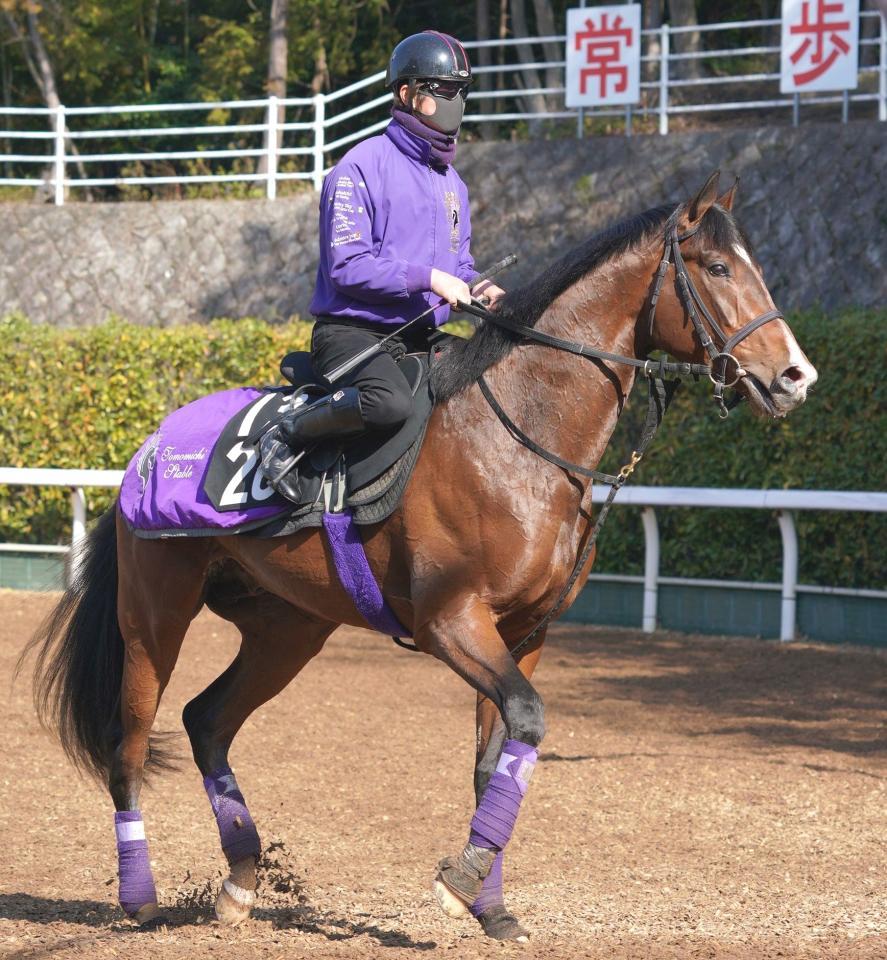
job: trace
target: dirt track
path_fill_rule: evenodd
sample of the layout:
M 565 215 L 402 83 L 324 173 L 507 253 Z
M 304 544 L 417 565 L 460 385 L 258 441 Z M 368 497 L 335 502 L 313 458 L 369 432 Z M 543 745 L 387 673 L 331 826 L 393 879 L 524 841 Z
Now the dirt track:
M 537 675 L 550 729 L 505 867 L 509 904 L 534 934 L 528 947 L 485 940 L 474 921 L 449 921 L 441 915 L 428 888 L 437 860 L 463 844 L 472 808 L 473 693 L 431 658 L 403 652 L 378 635 L 342 629 L 290 689 L 253 716 L 234 745 L 231 760 L 266 845 L 271 846 L 255 918 L 234 930 L 213 921 L 211 905 L 224 861 L 200 778 L 190 760 L 146 790 L 142 801 L 159 892 L 170 922 L 156 932 L 133 931 L 117 908 L 112 806 L 105 791 L 79 778 L 34 719 L 25 680 L 0 702 L 0 727 L 6 734 L 0 783 L 0 954 L 24 957 L 318 957 L 397 958 L 413 956 L 655 958 L 887 958 L 887 713 L 885 707 L 887 656 L 873 651 L 686 637 L 561 627 L 555 630 Z M 237 649 L 234 629 L 204 613 L 191 630 L 158 719 L 160 729 L 178 729 L 181 706 L 219 672 Z M 0 591 L 0 676 L 9 677 L 16 654 L 50 605 L 50 598 Z

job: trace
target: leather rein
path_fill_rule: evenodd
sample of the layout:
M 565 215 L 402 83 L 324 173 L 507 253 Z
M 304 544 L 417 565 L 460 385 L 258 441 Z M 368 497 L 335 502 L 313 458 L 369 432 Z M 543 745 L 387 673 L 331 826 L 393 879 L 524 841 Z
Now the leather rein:
M 520 429 L 499 404 L 482 375 L 478 381 L 481 392 L 508 432 L 520 443 L 542 458 L 567 471 L 610 485 L 610 491 L 568 579 L 553 606 L 532 630 L 509 651 L 517 656 L 556 615 L 575 584 L 590 555 L 617 492 L 625 484 L 653 440 L 680 380 L 665 381 L 665 374 L 707 376 L 714 385 L 713 397 L 723 419 L 742 397 L 727 404 L 724 399 L 724 388 L 733 387 L 747 374 L 732 351 L 753 332 L 770 321 L 784 318 L 780 311 L 772 310 L 758 316 L 729 338 L 712 316 L 688 273 L 679 245 L 698 231 L 698 225 L 680 236 L 675 225 L 671 225 L 665 232 L 663 257 L 656 272 L 649 301 L 648 328 L 652 337 L 656 308 L 668 270 L 673 264 L 679 298 L 710 361 L 708 365 L 630 357 L 605 351 L 577 342 L 554 336 L 505 318 L 477 303 L 459 305 L 461 309 L 494 325 L 520 335 L 522 339 L 594 360 L 608 361 L 636 367 L 649 379 L 648 409 L 641 437 L 627 464 L 615 475 L 606 474 L 563 459 L 535 442 Z M 699 314 L 722 345 L 718 348 Z

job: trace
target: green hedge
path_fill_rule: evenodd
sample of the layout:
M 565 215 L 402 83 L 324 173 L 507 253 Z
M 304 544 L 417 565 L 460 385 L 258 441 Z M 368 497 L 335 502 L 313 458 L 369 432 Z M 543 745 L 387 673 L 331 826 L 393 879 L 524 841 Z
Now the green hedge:
M 310 324 L 301 321 L 277 326 L 254 320 L 220 320 L 205 326 L 192 325 L 169 328 L 142 327 L 115 319 L 99 327 L 65 330 L 31 324 L 20 316 L 0 320 L 0 368 L 5 372 L 0 391 L 0 464 L 9 466 L 123 469 L 137 449 L 168 412 L 205 394 L 235 386 L 279 383 L 278 360 L 289 350 L 309 348 Z M 66 490 L 0 487 L 0 541 L 42 543 L 62 542 L 69 536 L 70 512 Z M 102 511 L 114 500 L 112 491 L 88 490 L 90 514 Z
M 310 325 L 300 322 L 276 326 L 249 319 L 163 329 L 141 327 L 115 320 L 97 328 L 61 331 L 14 317 L 0 321 L 0 363 L 5 374 L 0 395 L 0 465 L 121 468 L 167 412 L 199 396 L 236 385 L 278 382 L 277 362 L 285 352 L 307 347 Z M 790 318 L 798 339 L 820 372 L 820 381 L 807 403 L 784 422 L 756 419 L 744 405 L 721 422 L 710 399 L 710 384 L 687 382 L 682 388 L 653 447 L 633 478 L 634 483 L 653 485 L 877 490 L 883 483 L 887 449 L 884 388 L 876 363 L 887 354 L 887 311 L 850 310 L 834 317 L 814 312 Z M 662 539 L 662 572 L 666 575 L 763 580 L 779 580 L 781 549 L 777 524 L 769 511 L 659 510 Z M 875 515 L 798 513 L 802 582 L 882 588 L 887 547 L 887 521 Z M 69 533 L 69 509 L 66 491 L 0 487 L 0 541 L 62 543 Z M 638 573 L 642 569 L 643 541 L 638 510 L 615 508 L 602 537 L 597 571 Z M 624 462 L 638 434 L 645 407 L 645 389 L 639 388 L 631 398 L 603 466 L 609 470 Z M 113 494 L 90 491 L 90 513 L 104 509 Z

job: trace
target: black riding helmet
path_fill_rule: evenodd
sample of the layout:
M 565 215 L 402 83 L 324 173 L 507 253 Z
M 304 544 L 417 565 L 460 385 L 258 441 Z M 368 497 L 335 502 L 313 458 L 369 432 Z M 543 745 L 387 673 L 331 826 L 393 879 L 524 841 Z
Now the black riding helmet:
M 467 84 L 472 80 L 471 66 L 466 53 L 460 42 L 451 36 L 435 31 L 429 30 L 405 38 L 395 47 L 388 65 L 386 76 L 386 87 L 394 89 L 398 84 L 418 80 L 442 80 L 455 81 Z
M 472 80 L 471 67 L 466 53 L 460 42 L 449 35 L 430 30 L 406 38 L 394 48 L 386 75 L 386 83 L 394 95 L 397 107 L 411 113 L 416 90 L 420 88 L 435 102 L 435 108 L 429 116 L 424 111 L 417 116 L 421 123 L 450 137 L 457 136 L 462 122 L 468 86 Z M 409 87 L 405 105 L 397 92 L 405 82 Z

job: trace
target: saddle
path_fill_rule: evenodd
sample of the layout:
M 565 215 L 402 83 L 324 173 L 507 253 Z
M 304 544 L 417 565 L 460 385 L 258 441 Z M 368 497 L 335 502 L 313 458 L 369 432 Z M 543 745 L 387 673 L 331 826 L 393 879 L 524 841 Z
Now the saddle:
M 304 527 L 321 525 L 323 512 L 351 510 L 358 525 L 383 521 L 397 506 L 417 460 L 433 404 L 429 383 L 429 363 L 426 354 L 405 354 L 398 363 L 410 386 L 414 398 L 413 413 L 403 424 L 388 431 L 375 431 L 351 439 L 329 438 L 308 449 L 294 467 L 286 485 L 291 508 L 253 533 L 259 536 L 286 536 Z M 311 403 L 332 392 L 333 387 L 314 373 L 309 352 L 288 353 L 279 368 L 291 387 L 270 388 L 267 402 L 257 401 L 247 443 L 258 445 L 291 411 L 295 403 Z M 226 426 L 215 449 L 204 483 L 204 492 L 217 511 L 226 510 L 223 492 L 230 487 L 234 470 L 227 454 L 236 435 L 242 437 L 244 417 L 241 412 Z M 253 495 L 258 503 L 274 492 L 264 485 L 260 469 L 255 477 L 242 477 L 239 488 L 244 491 L 248 501 L 240 500 L 239 509 L 249 509 Z M 252 458 L 252 470 L 257 470 L 257 459 Z

